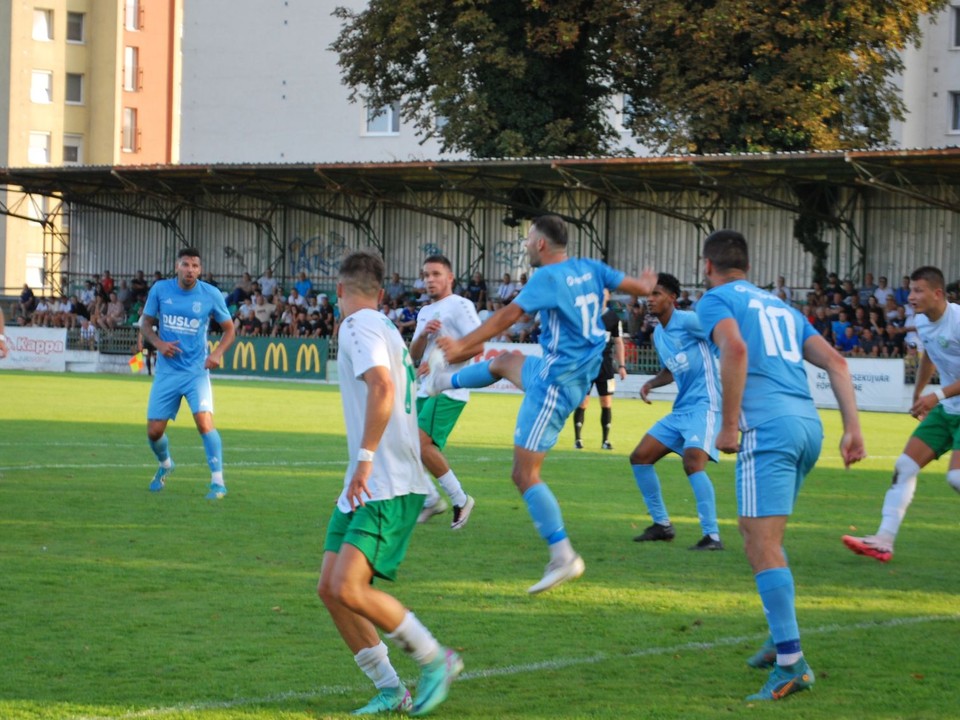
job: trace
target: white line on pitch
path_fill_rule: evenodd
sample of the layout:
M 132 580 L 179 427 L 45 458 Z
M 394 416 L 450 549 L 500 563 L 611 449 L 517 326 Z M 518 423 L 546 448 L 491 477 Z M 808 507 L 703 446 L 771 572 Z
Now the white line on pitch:
M 466 681 L 563 669 L 570 667 L 595 664 L 611 660 L 675 654 L 679 652 L 711 650 L 752 641 L 762 640 L 763 636 L 753 634 L 723 638 L 707 642 L 692 642 L 666 647 L 642 648 L 620 654 L 599 653 L 585 657 L 560 659 L 468 671 L 459 676 L 459 681 Z M 237 698 L 233 700 L 213 702 L 203 702 L 156 708 L 149 708 L 117 716 L 74 716 L 65 720 L 134 720 L 138 718 L 150 718 L 179 713 L 273 704 L 290 701 L 304 701 L 332 695 L 339 695 L 361 691 L 365 685 L 320 687 L 310 692 L 290 692 L 258 698 Z M 801 631 L 805 635 L 846 632 L 852 630 L 868 630 L 946 621 L 960 621 L 960 614 L 899 618 L 883 621 L 825 625 Z

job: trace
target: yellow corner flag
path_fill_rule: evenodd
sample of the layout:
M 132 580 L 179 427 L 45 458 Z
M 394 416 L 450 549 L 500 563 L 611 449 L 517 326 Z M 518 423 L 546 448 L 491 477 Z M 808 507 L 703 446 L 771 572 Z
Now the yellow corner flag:
M 130 371 L 136 374 L 141 372 L 144 366 L 144 357 L 142 352 L 137 352 L 129 361 Z

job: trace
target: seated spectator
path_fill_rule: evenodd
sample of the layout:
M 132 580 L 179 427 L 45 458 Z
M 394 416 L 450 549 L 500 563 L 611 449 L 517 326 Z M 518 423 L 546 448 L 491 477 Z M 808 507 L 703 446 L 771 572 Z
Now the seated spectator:
M 301 307 L 297 311 L 296 317 L 292 333 L 293 337 L 298 338 L 307 338 L 312 337 L 315 328 L 309 320 L 305 309 Z
M 238 334 L 243 335 L 253 335 L 256 327 L 254 308 L 251 297 L 247 297 L 242 300 L 234 318 L 238 325 Z
M 836 349 L 843 354 L 849 356 L 858 352 L 860 345 L 859 340 L 853 327 L 848 325 L 842 334 L 838 338 L 835 345 Z
M 839 280 L 837 273 L 832 272 L 828 274 L 827 283 L 824 292 L 827 298 L 832 298 L 834 294 L 839 293 L 843 294 L 843 288 Z
M 145 301 L 149 290 L 148 283 L 143 270 L 138 270 L 130 282 L 130 288 L 134 297 L 134 301 L 138 300 Z
M 877 287 L 873 292 L 873 296 L 881 308 L 885 306 L 888 298 L 894 296 L 894 292 L 892 288 L 888 287 L 888 278 L 884 276 L 880 276 Z
M 226 296 L 225 301 L 228 306 L 238 306 L 246 299 L 252 297 L 253 291 L 253 281 L 249 272 L 244 272 L 242 276 L 237 282 L 231 292 Z
M 281 311 L 278 307 L 279 314 L 274 324 L 271 336 L 276 337 L 287 337 L 291 336 L 295 326 L 296 318 L 297 306 L 286 304 Z
M 859 345 L 855 354 L 866 357 L 879 357 L 882 346 L 882 342 L 876 337 L 871 329 L 868 327 L 861 332 L 859 339 Z
M 850 328 L 851 324 L 848 319 L 848 315 L 845 310 L 840 312 L 836 320 L 832 321 L 831 326 L 831 332 L 835 346 L 845 334 L 846 329 Z
M 427 291 L 426 286 L 424 272 L 421 270 L 417 279 L 414 283 L 412 293 L 416 298 L 416 303 L 422 305 L 430 302 L 430 297 Z
M 497 294 L 498 299 L 505 305 L 511 302 L 517 292 L 517 287 L 512 281 L 509 273 L 504 273 L 500 286 L 498 287 Z
M 821 283 L 815 280 L 812 284 L 812 288 L 809 294 L 812 294 L 811 304 L 816 305 L 823 305 L 827 296 Z
M 258 293 L 253 304 L 253 314 L 256 321 L 253 334 L 258 335 L 269 335 L 272 328 L 276 307 L 273 303 L 268 302 L 262 293 Z
M 644 305 L 638 298 L 630 307 L 628 311 L 626 322 L 627 335 L 631 338 L 637 338 L 639 335 L 643 326 L 644 316 Z
M 827 307 L 827 316 L 834 318 L 838 317 L 841 311 L 849 313 L 849 306 L 845 303 L 843 294 L 841 291 L 833 294 L 830 302 Z
M 98 331 L 88 318 L 84 317 L 80 320 L 79 343 L 81 349 L 96 350 L 98 343 Z
M 881 345 L 881 356 L 887 358 L 897 358 L 901 357 L 902 351 L 902 337 L 892 333 L 888 332 L 888 328 L 881 328 L 878 335 L 878 339 Z
M 109 296 L 109 301 L 106 306 L 105 312 L 101 314 L 100 321 L 97 325 L 103 329 L 112 329 L 123 325 L 126 320 L 126 311 L 122 304 L 119 300 L 116 292 L 111 292 Z
M 783 294 L 781 298 L 786 304 L 791 305 L 793 300 L 793 294 L 791 289 L 785 283 L 785 278 L 782 276 L 778 276 L 773 292 L 773 293 L 779 297 L 781 292 Z
M 676 302 L 676 308 L 683 310 L 691 310 L 693 307 L 693 302 L 691 298 L 688 290 L 682 290 L 680 296 Z
M 868 320 L 867 325 L 876 336 L 878 329 L 882 328 L 886 326 L 886 320 L 883 314 L 876 310 L 871 310 L 868 314 Z
M 212 286 L 219 289 L 219 285 L 214 276 L 212 272 L 207 272 L 203 278 L 203 281 Z
M 116 294 L 118 299 L 121 303 L 127 312 L 132 305 L 134 296 L 126 280 L 121 280 L 119 288 L 116 289 Z
M 659 324 L 659 318 L 655 315 L 651 313 L 645 307 L 642 325 L 638 334 L 634 339 L 637 345 L 641 347 L 647 347 L 651 345 L 653 333 L 655 329 Z
M 309 279 L 305 271 L 301 271 L 298 276 L 297 280 L 294 284 L 294 288 L 301 298 L 305 300 L 313 294 L 313 285 L 312 280 Z
M 411 339 L 416 328 L 418 314 L 416 304 L 413 300 L 407 300 L 402 308 L 398 313 L 398 317 L 396 323 L 397 327 L 401 334 L 406 339 Z
M 385 288 L 385 294 L 387 299 L 396 307 L 405 300 L 408 293 L 408 289 L 401 279 L 399 273 L 393 272 L 390 282 L 386 283 Z
M 287 299 L 287 304 L 299 308 L 306 308 L 306 301 L 296 288 L 292 289 L 288 298 Z
M 487 319 L 497 310 L 502 307 L 502 303 L 500 303 L 499 299 L 491 299 L 493 298 L 487 300 L 484 308 L 478 311 L 478 316 L 482 324 Z
M 905 306 L 908 304 L 910 291 L 910 277 L 906 275 L 902 277 L 900 285 L 894 292 L 894 298 L 897 305 L 901 306 Z
M 18 308 L 16 313 L 20 324 L 25 325 L 29 324 L 33 313 L 37 305 L 37 300 L 31 288 L 25 283 L 19 297 Z
M 861 304 L 866 305 L 868 301 L 868 298 L 874 294 L 878 287 L 874 281 L 873 273 L 867 272 L 864 277 L 864 281 L 857 293 Z
M 384 315 L 396 326 L 399 319 L 398 313 L 393 304 L 393 301 L 388 300 L 381 304 L 381 313 Z
M 898 306 L 894 297 L 889 297 L 886 302 L 883 309 L 885 322 L 889 322 L 897 317 L 897 312 Z
M 825 340 L 832 345 L 834 344 L 832 329 L 832 324 L 826 313 L 826 309 L 822 306 L 817 306 L 814 311 L 814 319 L 812 324 L 815 329 Z
M 45 295 L 40 297 L 37 302 L 31 318 L 31 325 L 38 327 L 48 327 L 51 315 L 51 308 L 48 300 Z
M 78 301 L 75 296 L 62 297 L 59 310 L 58 326 L 63 328 L 72 329 L 76 327 L 78 322 L 77 313 L 77 309 Z
M 478 312 L 487 305 L 487 286 L 485 281 L 481 272 L 477 271 L 473 275 L 467 286 L 465 293 L 465 297 L 473 302 Z
M 336 326 L 336 317 L 335 308 L 331 304 L 326 294 L 319 295 L 320 301 L 318 306 L 320 323 L 318 337 L 331 337 L 334 335 Z
M 115 288 L 115 281 L 109 270 L 105 270 L 101 276 L 99 281 L 99 285 L 102 291 L 102 296 L 109 304 L 110 293 L 114 292 Z

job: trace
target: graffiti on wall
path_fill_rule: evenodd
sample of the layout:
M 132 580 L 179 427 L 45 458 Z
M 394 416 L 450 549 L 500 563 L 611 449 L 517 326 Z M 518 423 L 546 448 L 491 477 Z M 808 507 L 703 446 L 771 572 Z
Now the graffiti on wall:
M 526 237 L 518 235 L 515 239 L 498 241 L 494 247 L 493 255 L 496 274 L 511 273 L 518 268 L 525 268 L 528 264 L 526 249 Z
M 309 275 L 336 276 L 339 272 L 340 264 L 347 247 L 346 239 L 338 233 L 331 230 L 324 234 L 319 234 L 305 239 L 296 234 L 288 244 L 287 249 L 288 272 L 291 277 L 295 277 L 302 271 Z

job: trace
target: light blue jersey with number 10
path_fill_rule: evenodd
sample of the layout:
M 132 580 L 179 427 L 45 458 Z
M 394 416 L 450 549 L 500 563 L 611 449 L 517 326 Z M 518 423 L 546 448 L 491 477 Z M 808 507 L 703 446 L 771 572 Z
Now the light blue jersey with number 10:
M 696 313 L 715 353 L 718 349 L 713 341 L 713 330 L 722 319 L 734 318 L 748 350 L 748 368 L 739 428 L 745 432 L 771 420 L 787 417 L 808 417 L 820 421 L 809 390 L 803 357 L 803 343 L 817 332 L 804 316 L 773 295 L 744 280 L 736 280 L 711 289 L 696 304 Z
M 574 378 L 586 375 L 591 381 L 597 374 L 603 350 L 607 342 L 607 332 L 600 320 L 604 297 L 604 289 L 614 290 L 622 284 L 625 274 L 597 260 L 582 258 L 569 258 L 565 261 L 539 267 L 513 302 L 519 305 L 529 315 L 541 312 L 541 327 L 540 344 L 543 349 L 542 379 L 561 385 Z

